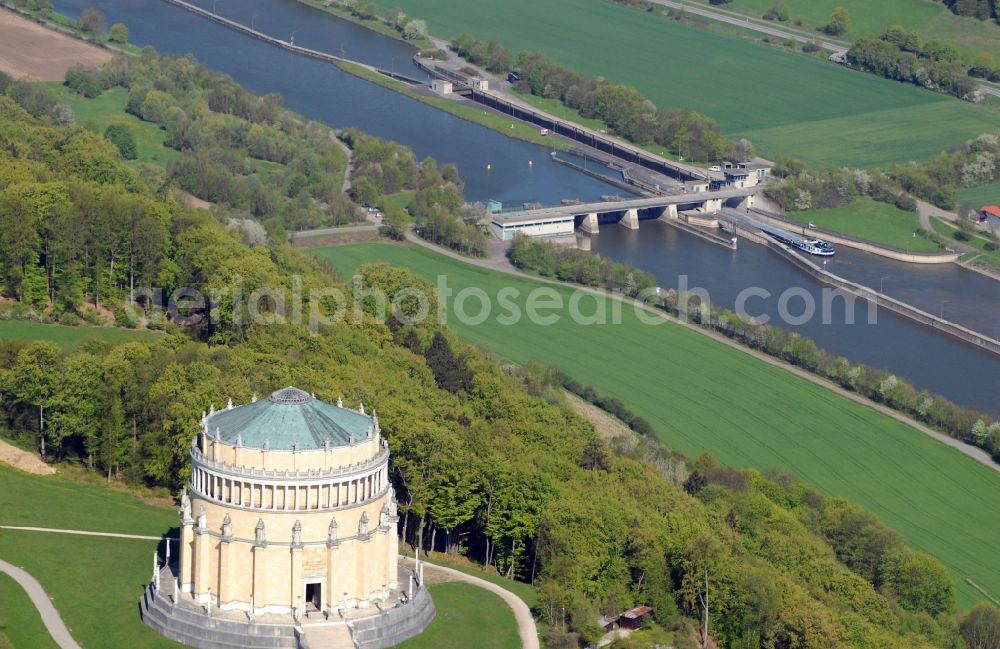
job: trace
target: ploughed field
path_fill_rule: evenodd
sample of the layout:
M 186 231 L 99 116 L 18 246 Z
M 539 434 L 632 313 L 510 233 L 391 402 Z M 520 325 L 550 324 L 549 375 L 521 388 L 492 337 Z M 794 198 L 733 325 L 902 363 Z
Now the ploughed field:
M 750 138 L 764 156 L 792 155 L 814 166 L 885 166 L 892 162 L 930 158 L 941 150 L 987 131 L 997 130 L 1000 110 L 966 103 L 951 97 L 843 68 L 819 59 L 787 52 L 718 30 L 692 26 L 602 0 L 546 0 L 543 11 L 533 0 L 511 0 L 501 3 L 477 0 L 461 3 L 444 0 L 380 0 L 384 7 L 399 6 L 409 15 L 426 19 L 431 32 L 449 38 L 465 31 L 482 40 L 495 39 L 512 50 L 540 50 L 577 72 L 636 86 L 660 108 L 691 108 L 717 119 L 730 136 Z
M 61 81 L 67 69 L 74 66 L 97 67 L 114 57 L 112 52 L 61 33 L 55 32 L 9 10 L 0 10 L 0 69 L 17 78 L 26 77 L 33 80 L 52 81 Z M 44 47 L 37 46 L 44 42 Z
M 708 450 L 729 466 L 786 470 L 830 495 L 845 496 L 867 507 L 904 535 L 913 547 L 937 556 L 953 574 L 960 607 L 968 607 L 983 598 L 964 581 L 968 577 L 995 595 L 1000 594 L 1000 564 L 992 560 L 1000 550 L 1000 521 L 994 511 L 1000 499 L 1000 475 L 909 426 L 699 334 L 673 324 L 643 325 L 630 307 L 622 306 L 622 324 L 601 326 L 577 324 L 565 317 L 550 325 L 532 324 L 523 316 L 516 325 L 502 324 L 496 318 L 509 312 L 496 297 L 501 288 L 510 287 L 520 292 L 513 301 L 524 315 L 526 295 L 542 284 L 469 265 L 421 248 L 384 244 L 362 244 L 309 250 L 348 277 L 361 263 L 379 260 L 407 268 L 434 283 L 441 274 L 455 293 L 468 286 L 484 290 L 493 303 L 492 314 L 481 324 L 464 324 L 454 317 L 454 298 L 449 304 L 449 322 L 464 339 L 520 364 L 535 360 L 561 369 L 574 379 L 622 400 L 627 407 L 648 420 L 668 445 L 693 457 Z M 478 298 L 466 299 L 466 314 L 479 314 Z M 585 298 L 579 311 L 594 313 L 594 299 Z M 552 287 L 567 305 L 572 289 Z

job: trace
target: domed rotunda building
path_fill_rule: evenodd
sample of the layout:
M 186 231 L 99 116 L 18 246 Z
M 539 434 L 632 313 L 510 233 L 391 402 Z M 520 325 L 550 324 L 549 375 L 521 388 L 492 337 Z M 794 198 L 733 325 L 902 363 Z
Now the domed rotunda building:
M 147 623 L 157 629 L 155 605 L 183 608 L 213 620 L 232 620 L 234 624 L 258 625 L 267 620 L 299 626 L 305 618 L 364 621 L 365 616 L 376 616 L 378 626 L 391 622 L 396 632 L 381 631 L 373 635 L 389 635 L 396 642 L 420 632 L 433 616 L 433 606 L 419 581 L 415 598 L 412 573 L 399 571 L 396 503 L 388 472 L 389 449 L 374 413 L 367 415 L 362 404 L 355 410 L 323 402 L 305 391 L 290 386 L 248 404 L 205 413 L 191 449 L 191 477 L 181 498 L 179 546 L 173 566 L 168 563 L 148 590 L 143 609 Z M 179 624 L 161 619 L 161 633 L 196 646 L 216 646 L 178 637 Z M 411 604 L 421 596 L 427 601 L 419 607 Z M 163 586 L 164 575 L 173 582 Z M 396 613 L 390 621 L 384 613 Z M 366 646 L 389 646 L 381 642 Z

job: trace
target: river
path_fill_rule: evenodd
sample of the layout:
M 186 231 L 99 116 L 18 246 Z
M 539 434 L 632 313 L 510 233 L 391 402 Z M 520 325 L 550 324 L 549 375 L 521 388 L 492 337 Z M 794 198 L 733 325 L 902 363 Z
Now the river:
M 345 73 L 329 64 L 289 53 L 242 35 L 159 0 L 53 0 L 56 10 L 74 17 L 90 6 L 102 10 L 110 21 L 127 24 L 132 42 L 172 54 L 190 53 L 210 67 L 227 73 L 254 93 L 282 93 L 288 108 L 334 127 L 352 127 L 410 145 L 419 157 L 429 156 L 458 165 L 468 200 L 498 199 L 511 206 L 528 200 L 553 204 L 566 197 L 594 200 L 601 194 L 619 191 L 607 184 L 550 161 L 549 149 L 507 137 Z M 855 361 L 886 368 L 919 387 L 986 411 L 997 412 L 1000 359 L 890 313 L 878 312 L 876 325 L 867 325 L 867 304 L 857 301 L 854 325 L 843 324 L 844 307 L 838 300 L 827 325 L 818 318 L 791 327 L 813 338 L 819 346 Z M 759 246 L 744 241 L 735 253 L 654 222 L 644 221 L 636 232 L 608 224 L 593 239 L 593 251 L 652 272 L 663 286 L 677 286 L 679 275 L 687 275 L 690 286 L 704 286 L 716 304 L 732 307 L 739 291 L 757 285 L 775 296 L 768 300 L 751 300 L 747 310 L 776 318 L 778 296 L 791 287 L 801 287 L 821 305 L 821 285 Z M 829 270 L 875 287 L 882 283 L 886 293 L 953 320 L 994 336 L 1000 328 L 1000 291 L 995 282 L 954 266 L 916 268 L 840 248 Z M 418 73 L 409 60 L 414 48 L 293 0 L 198 0 L 200 5 L 272 35 L 303 46 L 326 51 L 385 68 Z

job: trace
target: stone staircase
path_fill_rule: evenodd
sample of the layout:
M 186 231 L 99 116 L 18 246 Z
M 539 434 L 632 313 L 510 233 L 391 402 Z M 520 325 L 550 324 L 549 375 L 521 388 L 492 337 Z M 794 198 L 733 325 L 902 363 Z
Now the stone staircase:
M 349 627 L 344 623 L 337 623 L 304 625 L 303 629 L 306 642 L 305 644 L 308 649 L 356 649 Z
M 147 587 L 140 605 L 143 622 L 167 638 L 201 649 L 301 649 L 300 637 L 293 626 L 257 625 L 212 618 L 199 611 L 189 610 L 182 606 L 174 606 L 151 587 Z

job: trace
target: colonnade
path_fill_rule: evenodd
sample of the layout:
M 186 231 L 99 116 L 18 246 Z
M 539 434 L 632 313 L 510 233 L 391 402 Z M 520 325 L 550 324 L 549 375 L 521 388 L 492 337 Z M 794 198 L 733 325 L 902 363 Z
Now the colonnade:
M 214 502 L 247 508 L 271 511 L 301 511 L 330 509 L 365 502 L 380 495 L 388 483 L 388 470 L 387 463 L 367 474 L 346 479 L 341 477 L 307 482 L 300 479 L 286 481 L 263 481 L 256 477 L 243 478 L 219 474 L 195 463 L 192 468 L 190 484 L 192 491 Z

